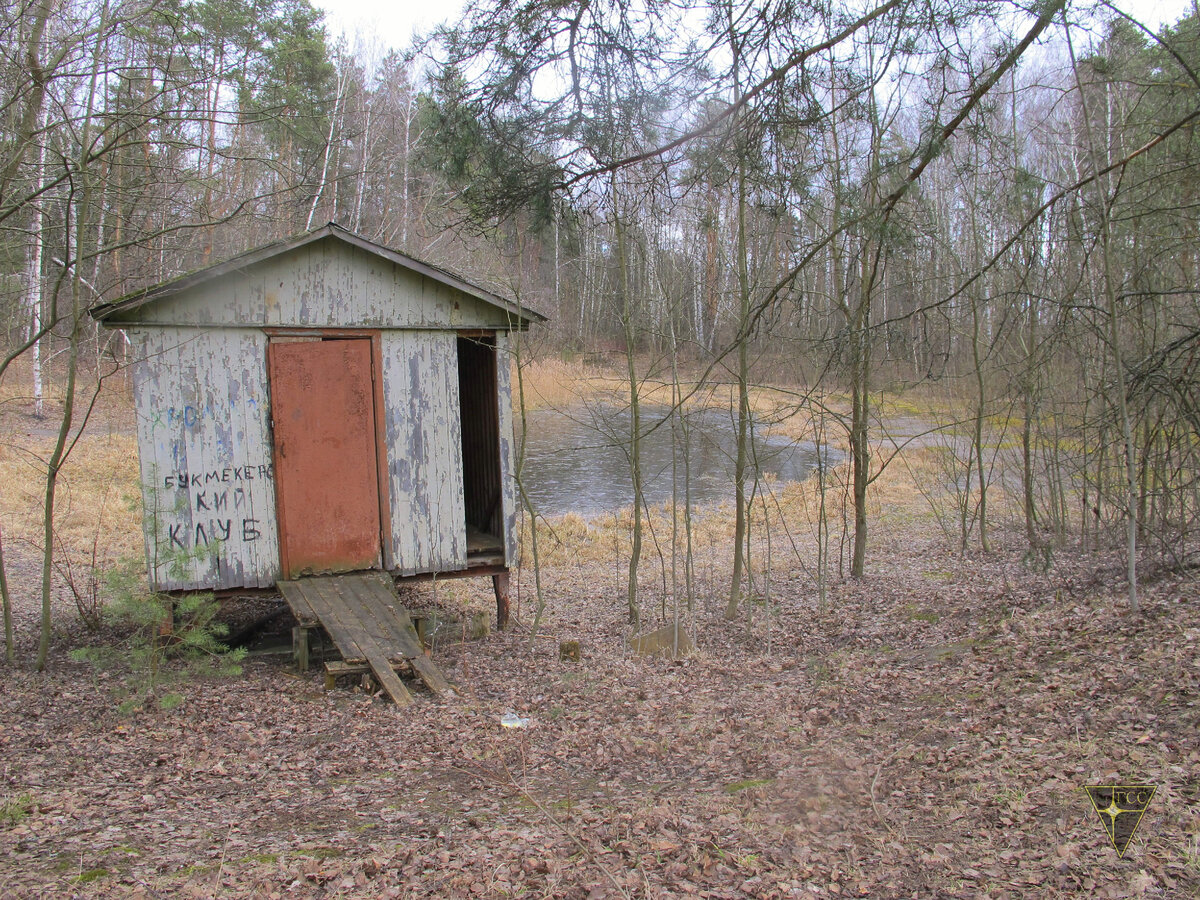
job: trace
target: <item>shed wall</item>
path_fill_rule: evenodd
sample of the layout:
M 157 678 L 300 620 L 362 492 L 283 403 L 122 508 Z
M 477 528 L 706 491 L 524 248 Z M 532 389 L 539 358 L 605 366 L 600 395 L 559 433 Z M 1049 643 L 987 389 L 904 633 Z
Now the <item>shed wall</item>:
M 379 330 L 382 370 L 388 520 L 383 523 L 385 566 L 401 574 L 460 570 L 467 565 L 457 330 L 496 330 L 499 447 L 505 556 L 508 565 L 517 564 L 517 493 L 515 481 L 508 328 L 514 325 L 504 310 L 346 242 L 332 239 L 313 242 L 114 316 L 107 324 L 125 327 L 132 343 L 146 549 L 152 587 L 164 590 L 272 587 L 280 574 L 265 328 Z
M 514 568 L 518 563 L 518 542 L 517 537 L 518 497 L 513 442 L 514 438 L 511 372 L 513 360 L 509 333 L 499 333 L 496 338 L 497 377 L 499 412 L 500 467 L 501 473 L 505 553 L 505 564 Z
M 265 334 L 255 329 L 202 330 L 194 328 L 168 327 L 128 332 L 134 355 L 133 371 L 148 569 L 152 587 L 163 590 L 273 586 L 278 575 L 279 558 L 270 434 Z
M 457 338 L 453 332 L 386 331 L 381 335 L 391 521 L 392 566 L 403 574 L 458 570 L 466 567 L 466 534 L 461 447 Z
M 394 328 L 417 329 L 513 327 L 504 310 L 341 240 L 325 239 L 271 257 L 234 274 L 223 276 L 114 316 L 113 325 L 122 321 L 217 327 L 246 327 Z

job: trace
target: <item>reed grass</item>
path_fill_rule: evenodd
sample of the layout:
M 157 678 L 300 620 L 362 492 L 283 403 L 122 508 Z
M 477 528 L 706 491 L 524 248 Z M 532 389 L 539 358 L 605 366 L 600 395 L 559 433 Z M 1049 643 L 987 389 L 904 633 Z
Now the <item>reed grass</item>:
M 526 410 L 547 409 L 567 409 L 589 401 L 610 397 L 621 388 L 621 382 L 615 374 L 580 360 L 569 362 L 551 357 L 522 361 L 521 378 L 523 385 Z M 517 375 L 514 362 L 512 377 L 514 410 L 518 406 Z

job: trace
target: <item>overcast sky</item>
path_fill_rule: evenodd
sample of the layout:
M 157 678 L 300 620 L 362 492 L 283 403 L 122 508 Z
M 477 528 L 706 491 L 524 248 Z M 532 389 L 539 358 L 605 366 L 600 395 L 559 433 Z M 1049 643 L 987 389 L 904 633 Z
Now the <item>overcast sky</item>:
M 407 46 L 414 31 L 424 31 L 445 20 L 455 18 L 465 5 L 464 0 L 382 0 L 313 0 L 315 6 L 324 10 L 331 35 L 345 34 L 350 44 L 354 44 L 356 31 L 368 39 L 377 38 L 385 47 L 402 48 Z M 1166 22 L 1175 22 L 1192 4 L 1191 0 L 1115 0 L 1115 5 L 1154 28 Z
M 407 46 L 414 31 L 425 31 L 445 20 L 457 17 L 464 4 L 463 0 L 443 0 L 439 2 L 426 0 L 337 0 L 312 0 L 315 6 L 325 11 L 330 35 L 344 34 L 352 45 L 357 31 L 365 37 L 377 36 L 385 46 L 399 49 Z

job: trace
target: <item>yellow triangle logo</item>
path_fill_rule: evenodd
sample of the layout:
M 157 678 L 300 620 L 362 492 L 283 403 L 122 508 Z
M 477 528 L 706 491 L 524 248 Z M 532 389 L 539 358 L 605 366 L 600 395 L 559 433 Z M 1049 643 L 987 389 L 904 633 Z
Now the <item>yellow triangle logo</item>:
M 1157 785 L 1092 785 L 1083 787 L 1090 801 L 1119 857 L 1123 856 L 1144 814 L 1156 792 Z

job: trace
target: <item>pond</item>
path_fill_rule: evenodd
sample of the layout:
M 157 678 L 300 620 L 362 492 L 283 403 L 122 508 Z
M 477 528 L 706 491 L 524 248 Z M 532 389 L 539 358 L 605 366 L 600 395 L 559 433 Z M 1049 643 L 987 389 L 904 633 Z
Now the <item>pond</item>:
M 526 491 L 539 514 L 553 516 L 573 512 L 588 518 L 631 505 L 632 492 L 627 451 L 630 416 L 629 410 L 609 406 L 565 411 L 544 409 L 529 411 L 524 476 Z M 734 500 L 735 416 L 728 411 L 706 409 L 688 413 L 691 496 L 693 505 Z M 671 500 L 672 462 L 677 461 L 678 498 L 682 505 L 685 468 L 681 434 L 673 436 L 666 406 L 643 406 L 641 456 L 645 497 L 651 505 Z M 793 441 L 783 436 L 756 434 L 754 453 L 760 472 L 783 482 L 805 480 L 817 467 L 818 453 L 813 443 Z M 825 450 L 826 465 L 839 463 L 842 454 L 835 450 Z

